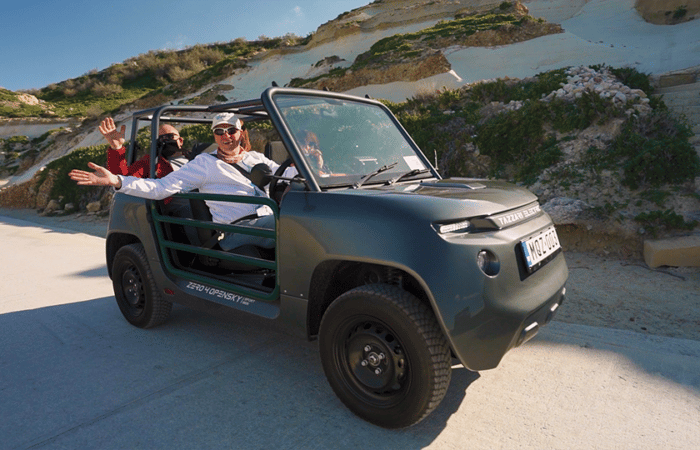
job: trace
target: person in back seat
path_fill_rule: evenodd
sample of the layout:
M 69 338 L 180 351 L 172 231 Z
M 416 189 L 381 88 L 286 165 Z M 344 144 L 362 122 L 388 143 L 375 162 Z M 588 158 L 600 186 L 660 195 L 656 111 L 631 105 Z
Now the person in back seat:
M 131 165 L 127 165 L 126 158 L 126 150 L 124 146 L 126 125 L 117 130 L 114 120 L 108 117 L 101 122 L 98 129 L 109 145 L 107 152 L 107 169 L 114 174 L 132 176 L 144 178 L 148 177 L 150 169 L 150 155 L 146 154 Z M 164 145 L 156 165 L 156 177 L 160 178 L 176 170 L 184 164 L 186 160 L 182 156 L 181 152 L 183 140 L 178 131 L 171 125 L 165 124 L 160 127 L 158 135 Z
M 116 175 L 105 168 L 91 162 L 87 165 L 95 172 L 89 172 L 75 169 L 70 172 L 69 176 L 80 185 L 95 186 L 111 186 L 120 192 L 139 197 L 157 200 L 162 199 L 179 192 L 185 192 L 197 189 L 203 193 L 260 196 L 267 197 L 267 193 L 255 185 L 246 175 L 256 165 L 260 163 L 266 164 L 273 173 L 280 165 L 255 151 L 245 151 L 241 145 L 243 130 L 243 123 L 234 113 L 220 113 L 213 118 L 212 127 L 215 141 L 218 147 L 215 154 L 204 153 L 200 154 L 177 170 L 159 179 L 142 179 L 132 176 Z M 233 223 L 271 229 L 275 228 L 275 218 L 269 208 L 265 206 L 228 202 L 206 201 L 215 223 Z M 274 248 L 274 240 L 237 233 L 226 233 L 218 245 L 224 250 L 231 250 L 246 244 L 251 244 L 265 248 Z

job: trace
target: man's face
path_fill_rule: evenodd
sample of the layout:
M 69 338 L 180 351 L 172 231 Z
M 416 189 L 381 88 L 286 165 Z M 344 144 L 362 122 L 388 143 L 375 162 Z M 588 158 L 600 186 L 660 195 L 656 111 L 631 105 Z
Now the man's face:
M 159 131 L 159 137 L 168 140 L 175 140 L 179 149 L 181 149 L 184 141 L 179 134 L 179 132 L 173 127 L 167 125 L 162 127 Z
M 227 152 L 234 152 L 238 147 L 242 137 L 242 131 L 237 129 L 231 125 L 227 124 L 221 124 L 214 128 L 214 134 L 215 140 L 220 149 Z

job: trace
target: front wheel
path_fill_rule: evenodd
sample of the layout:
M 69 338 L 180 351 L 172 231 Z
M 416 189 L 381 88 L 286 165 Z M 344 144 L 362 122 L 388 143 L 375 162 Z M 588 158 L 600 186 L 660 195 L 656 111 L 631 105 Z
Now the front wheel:
M 322 319 L 319 335 L 320 352 L 324 371 L 334 392 L 349 409 L 365 420 L 385 428 L 399 428 L 412 425 L 420 421 L 437 407 L 446 393 L 451 377 L 451 356 L 448 344 L 431 310 L 411 294 L 392 285 L 375 284 L 358 287 L 341 295 L 329 307 Z
M 172 303 L 162 299 L 157 289 L 143 246 L 139 244 L 130 244 L 119 249 L 114 257 L 112 275 L 113 287 L 118 306 L 128 322 L 140 328 L 149 328 L 162 324 L 168 317 L 172 308 Z

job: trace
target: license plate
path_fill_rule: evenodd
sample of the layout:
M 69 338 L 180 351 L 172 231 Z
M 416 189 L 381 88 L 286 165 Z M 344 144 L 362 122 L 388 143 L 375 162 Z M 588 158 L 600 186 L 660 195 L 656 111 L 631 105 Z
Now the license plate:
M 537 269 L 540 264 L 549 257 L 554 255 L 561 247 L 555 228 L 552 226 L 542 232 L 525 240 L 520 243 L 526 261 L 527 269 L 531 272 Z

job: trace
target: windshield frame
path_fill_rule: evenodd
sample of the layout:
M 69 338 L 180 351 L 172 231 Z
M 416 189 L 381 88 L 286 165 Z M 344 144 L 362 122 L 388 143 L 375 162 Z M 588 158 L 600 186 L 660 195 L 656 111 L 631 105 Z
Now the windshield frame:
M 321 191 L 339 188 L 351 188 L 355 180 L 342 182 L 338 184 L 329 183 L 327 177 L 322 177 L 310 167 L 299 146 L 290 125 L 285 118 L 284 114 L 276 99 L 284 97 L 293 97 L 308 98 L 319 97 L 330 101 L 335 100 L 367 105 L 381 109 L 392 125 L 398 132 L 413 153 L 428 171 L 422 174 L 426 179 L 429 172 L 429 178 L 441 179 L 439 174 L 408 133 L 387 107 L 381 102 L 368 98 L 364 98 L 348 95 L 308 89 L 282 88 L 275 87 L 265 90 L 261 97 L 262 102 L 285 145 L 294 159 L 297 169 L 307 181 L 308 188 L 315 191 Z M 378 178 L 367 180 L 362 187 L 385 185 L 388 181 Z M 396 175 L 396 171 L 391 174 Z

